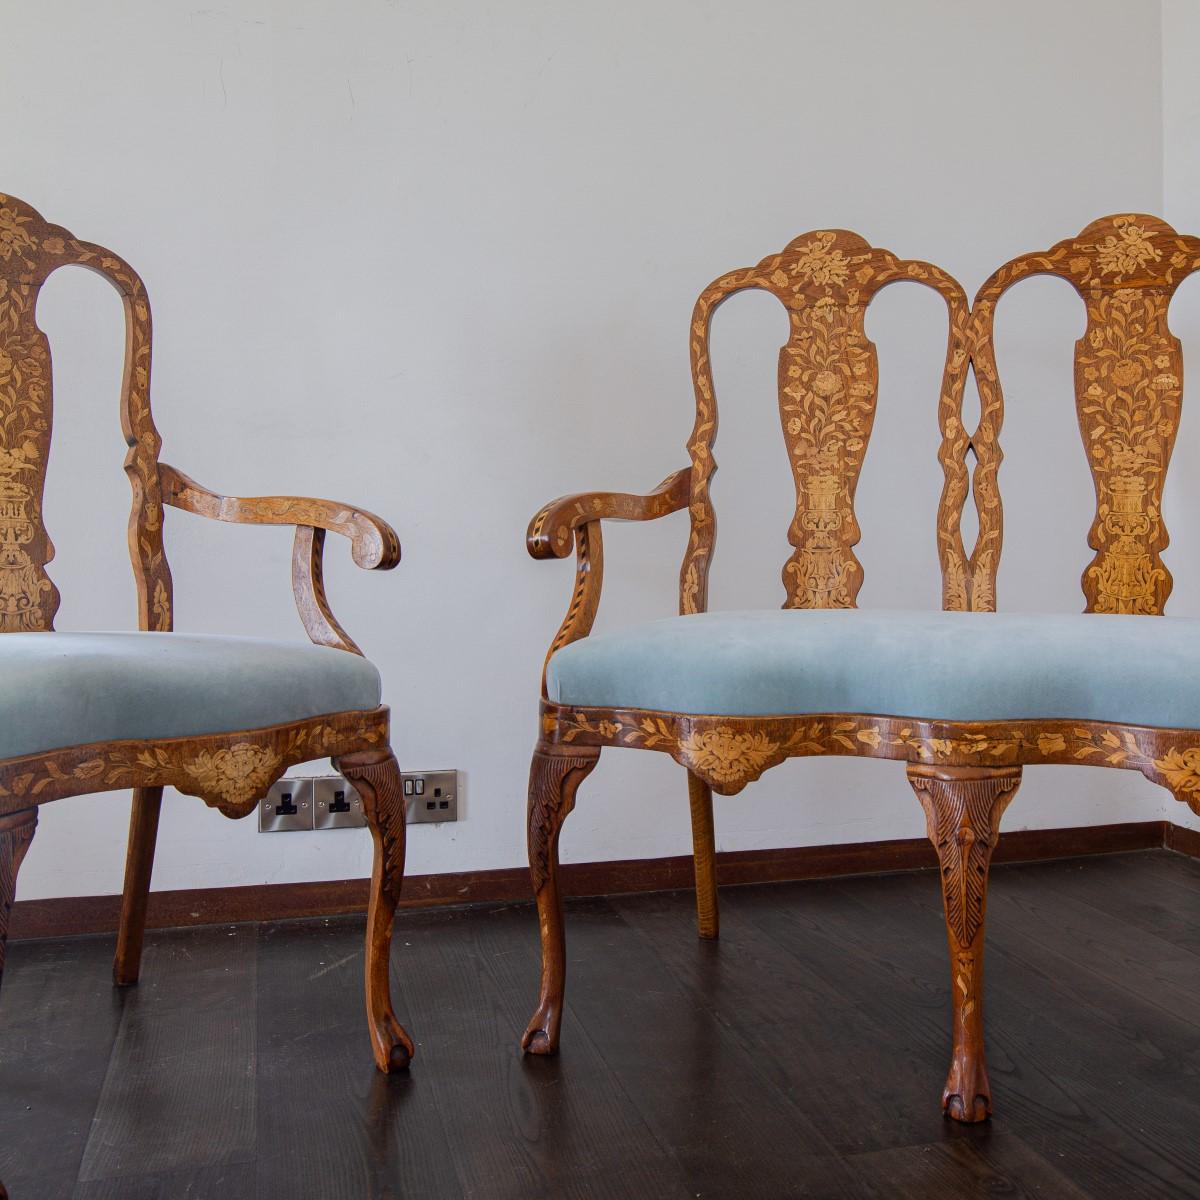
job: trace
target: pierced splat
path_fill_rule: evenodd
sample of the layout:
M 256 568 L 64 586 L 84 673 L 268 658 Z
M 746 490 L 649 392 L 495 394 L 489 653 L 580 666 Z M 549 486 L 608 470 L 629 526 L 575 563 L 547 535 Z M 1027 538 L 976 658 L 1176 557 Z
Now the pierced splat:
M 945 299 L 950 310 L 950 336 L 940 409 L 947 492 L 966 495 L 965 472 L 950 467 L 956 457 L 944 448 L 965 440 L 959 417 L 967 366 L 968 305 L 960 285 L 929 263 L 901 260 L 846 230 L 806 233 L 754 267 L 723 275 L 701 294 L 692 316 L 691 349 L 697 416 L 688 448 L 692 460 L 691 535 L 681 574 L 680 610 L 686 614 L 706 609 L 708 570 L 715 540 L 715 519 L 708 486 L 716 467 L 712 451 L 717 429 L 717 410 L 708 348 L 712 314 L 729 295 L 754 287 L 774 294 L 789 311 L 789 338 L 779 354 L 779 412 L 796 487 L 797 507 L 788 535 L 794 551 L 783 569 L 787 608 L 853 607 L 862 582 L 862 567 L 852 549 L 861 538 L 853 501 L 875 415 L 878 375 L 875 347 L 864 333 L 865 311 L 877 291 L 904 278 L 935 288 Z M 965 608 L 965 558 L 956 524 L 939 532 L 946 597 L 963 592 Z
M 1096 492 L 1096 511 L 1087 542 L 1096 553 L 1081 576 L 1087 612 L 1161 614 L 1173 585 L 1161 555 L 1169 540 L 1160 510 L 1166 474 L 1179 424 L 1183 377 L 1182 347 L 1168 329 L 1169 302 L 1180 283 L 1200 266 L 1200 239 L 1182 235 L 1156 217 L 1134 214 L 1105 217 L 1047 251 L 1021 256 L 998 270 L 979 292 L 974 309 L 972 354 L 982 402 L 981 432 L 991 449 L 992 556 L 974 566 L 975 583 L 993 595 L 999 548 L 999 500 L 994 477 L 999 458 L 997 438 L 1004 402 L 995 363 L 993 337 L 995 301 L 1017 280 L 1036 274 L 1053 274 L 1071 282 L 1086 304 L 1087 328 L 1075 348 L 1075 389 L 1078 420 Z
M 42 507 L 52 425 L 51 357 L 47 340 L 36 324 L 35 311 L 40 287 L 57 268 L 70 264 L 84 265 L 105 277 L 123 296 L 127 327 L 126 358 L 121 397 L 121 425 L 129 448 L 125 466 L 134 493 L 128 540 L 139 594 L 140 625 L 145 629 L 171 629 L 171 579 L 162 544 L 162 508 L 157 464 L 160 442 L 149 407 L 151 317 L 143 281 L 122 259 L 103 248 L 77 240 L 64 228 L 49 224 L 29 205 L 0 193 L 0 632 L 50 630 L 60 597 L 45 568 L 55 552 L 44 525 Z

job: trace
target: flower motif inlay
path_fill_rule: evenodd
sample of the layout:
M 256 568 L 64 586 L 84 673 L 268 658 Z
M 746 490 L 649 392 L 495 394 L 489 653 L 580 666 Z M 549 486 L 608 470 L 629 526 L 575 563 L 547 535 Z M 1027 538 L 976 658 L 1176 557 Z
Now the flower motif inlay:
M 142 281 L 122 260 L 45 222 L 32 208 L 10 197 L 0 194 L 0 632 L 51 630 L 59 597 L 44 568 L 53 552 L 43 524 L 42 499 L 51 433 L 51 369 L 47 342 L 34 320 L 38 294 L 45 279 L 60 266 L 75 263 L 103 273 L 125 298 L 128 329 L 126 370 L 122 396 L 122 419 L 130 449 L 125 466 L 134 488 L 130 546 L 138 586 L 141 628 L 170 630 L 171 582 L 162 544 L 157 456 L 159 444 L 148 401 L 151 321 Z
M 194 760 L 185 764 L 185 770 L 205 793 L 217 796 L 228 803 L 236 803 L 253 798 L 270 786 L 282 760 L 280 755 L 268 746 L 242 742 L 225 749 L 202 753 Z
M 706 608 L 707 576 L 715 535 L 715 520 L 708 483 L 716 467 L 712 447 L 718 422 L 707 335 L 714 310 L 729 296 L 747 287 L 771 291 L 789 310 L 790 334 L 779 360 L 780 418 L 796 488 L 796 511 L 787 535 L 794 550 L 783 570 L 787 607 L 853 607 L 862 581 L 862 568 L 852 549 L 861 536 L 852 503 L 874 421 L 877 384 L 876 350 L 864 332 L 865 309 L 879 289 L 900 279 L 916 280 L 940 292 L 950 308 L 951 334 L 939 411 L 946 438 L 942 459 L 952 494 L 968 494 L 958 450 L 967 443 L 960 426 L 952 436 L 946 423 L 960 415 L 962 392 L 969 364 L 967 335 L 968 307 L 960 286 L 932 264 L 902 260 L 847 231 L 825 230 L 798 236 L 779 254 L 716 280 L 698 299 L 690 328 L 696 419 L 688 449 L 692 460 L 691 536 L 680 576 L 680 611 L 688 614 Z M 956 528 L 945 531 L 946 551 L 955 559 L 947 570 L 965 572 L 965 559 Z
M 726 727 L 720 727 L 709 731 L 694 732 L 680 742 L 680 752 L 688 763 L 701 774 L 725 785 L 760 773 L 780 747 L 761 733 L 737 732 Z

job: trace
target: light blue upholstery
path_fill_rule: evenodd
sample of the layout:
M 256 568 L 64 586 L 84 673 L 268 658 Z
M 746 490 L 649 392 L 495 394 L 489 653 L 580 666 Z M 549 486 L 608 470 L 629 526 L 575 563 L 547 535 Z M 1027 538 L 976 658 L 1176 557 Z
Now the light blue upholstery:
M 166 738 L 253 729 L 340 711 L 374 709 L 380 704 L 381 688 L 378 670 L 360 656 L 331 648 L 250 638 L 170 633 L 53 633 L 0 633 L 0 758 L 16 757 L 51 749 L 108 740 Z
M 1062 718 L 1200 730 L 1200 620 L 1147 616 L 790 610 L 722 612 L 666 619 L 588 638 L 563 648 L 549 661 L 548 698 L 567 706 L 653 709 L 681 713 L 735 716 L 847 712 L 965 721 Z

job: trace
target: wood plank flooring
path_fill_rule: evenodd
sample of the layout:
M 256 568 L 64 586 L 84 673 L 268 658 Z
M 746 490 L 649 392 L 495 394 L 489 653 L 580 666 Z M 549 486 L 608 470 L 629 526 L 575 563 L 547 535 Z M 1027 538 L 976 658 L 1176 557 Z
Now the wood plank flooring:
M 110 985 L 110 937 L 13 943 L 0 1004 L 0 1174 L 15 1200 L 530 1200 L 568 1198 L 840 1198 L 1041 1197 L 1200 1198 L 1200 862 L 1161 850 L 994 869 L 990 900 L 986 1002 L 996 1119 L 976 1128 L 944 1122 L 938 1103 L 948 1055 L 948 970 L 937 880 L 932 872 L 723 889 L 721 942 L 698 941 L 689 892 L 568 903 L 569 985 L 561 1056 L 524 1060 L 516 1043 L 537 989 L 536 916 L 525 904 L 402 912 L 392 957 L 398 1011 L 418 1043 L 412 1072 L 389 1080 L 372 1070 L 361 1007 L 361 919 L 344 918 L 152 932 L 140 986 L 119 992 Z

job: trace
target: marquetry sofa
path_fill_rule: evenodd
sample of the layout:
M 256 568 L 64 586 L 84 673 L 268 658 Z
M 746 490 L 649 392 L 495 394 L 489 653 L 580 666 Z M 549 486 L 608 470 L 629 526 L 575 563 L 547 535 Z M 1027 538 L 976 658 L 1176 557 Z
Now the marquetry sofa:
M 399 562 L 400 547 L 393 529 L 373 514 L 342 504 L 300 497 L 239 498 L 217 495 L 158 460 L 160 441 L 150 411 L 151 313 L 143 281 L 120 257 L 43 220 L 29 205 L 0 194 L 0 658 L 0 974 L 18 870 L 35 833 L 38 806 L 67 796 L 134 788 L 125 885 L 114 970 L 117 985 L 135 984 L 138 976 L 154 848 L 164 785 L 197 797 L 229 817 L 245 817 L 291 764 L 330 756 L 362 795 L 375 846 L 366 949 L 366 1006 L 375 1061 L 383 1072 L 407 1066 L 413 1046 L 391 1009 L 388 968 L 389 942 L 403 871 L 406 826 L 397 766 L 389 745 L 389 709 L 380 703 L 380 677 L 328 608 L 321 577 L 325 532 L 347 536 L 355 563 L 368 569 L 390 569 Z M 39 291 L 50 273 L 72 263 L 92 269 L 112 283 L 125 301 L 126 359 L 120 406 L 133 499 L 128 532 L 141 633 L 51 633 L 59 596 L 45 569 L 54 552 L 43 522 L 42 501 L 52 422 L 50 349 L 34 318 Z M 165 505 L 226 522 L 295 526 L 292 583 L 300 616 L 312 645 L 172 632 L 172 581 L 164 550 Z
M 556 865 L 560 828 L 603 747 L 626 747 L 667 752 L 688 771 L 700 937 L 718 936 L 711 792 L 734 794 L 787 757 L 853 755 L 904 760 L 939 858 L 952 976 L 953 1050 L 942 1106 L 957 1121 L 982 1121 L 992 1110 L 983 1046 L 981 975 L 988 869 L 999 823 L 1027 764 L 1081 763 L 1138 770 L 1200 812 L 1200 622 L 1160 616 L 1172 582 L 1159 554 L 1167 544 L 1160 499 L 1180 415 L 1182 359 L 1166 320 L 1173 290 L 1200 264 L 1200 239 L 1181 236 L 1156 218 L 1134 215 L 1102 219 L 1043 253 L 1024 255 L 995 272 L 970 306 L 959 284 L 929 263 L 900 260 L 844 230 L 807 233 L 757 266 L 720 277 L 700 295 L 689 330 L 696 412 L 687 465 L 646 496 L 595 492 L 557 499 L 535 515 L 527 544 L 534 558 L 577 556 L 576 582 L 569 610 L 548 653 L 528 805 L 529 861 L 539 909 L 543 958 L 540 1001 L 522 1040 L 527 1052 L 545 1054 L 557 1049 L 563 1002 L 566 947 Z M 1098 501 L 1088 540 L 1095 553 L 1082 577 L 1087 615 L 1009 615 L 993 612 L 1003 521 L 997 482 L 1003 402 L 991 336 L 996 301 L 1016 281 L 1043 272 L 1072 282 L 1087 306 L 1087 326 L 1075 354 L 1076 408 Z M 866 307 L 881 288 L 906 279 L 935 288 L 949 307 L 949 340 L 938 409 L 944 484 L 936 524 L 944 612 L 852 612 L 862 579 L 853 500 L 875 413 L 877 372 L 875 349 L 863 332 Z M 709 492 L 718 414 L 709 357 L 710 317 L 723 300 L 747 287 L 766 290 L 785 304 L 791 328 L 779 362 L 780 415 L 797 494 L 782 611 L 705 612 L 716 528 Z M 589 638 L 602 586 L 602 520 L 653 520 L 686 508 L 691 528 L 680 576 L 680 615 Z M 981 394 L 976 429 L 964 428 L 962 398 L 969 369 Z M 968 555 L 959 522 L 969 492 L 978 512 L 978 537 Z

